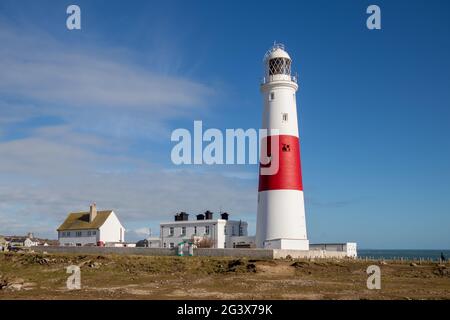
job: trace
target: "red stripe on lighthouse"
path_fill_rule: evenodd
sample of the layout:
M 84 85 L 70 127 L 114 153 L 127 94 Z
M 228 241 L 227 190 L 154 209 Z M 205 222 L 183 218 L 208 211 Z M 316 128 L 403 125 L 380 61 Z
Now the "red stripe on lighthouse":
M 301 170 L 300 155 L 299 138 L 294 136 L 284 135 L 279 135 L 279 144 L 278 148 L 279 166 L 278 172 L 272 175 L 262 175 L 260 168 L 259 181 L 259 191 L 275 190 L 280 189 L 303 190 L 302 181 Z M 270 154 L 271 148 L 272 136 L 268 136 L 267 149 Z M 260 164 L 260 167 L 268 167 L 275 161 L 273 160 L 267 165 Z

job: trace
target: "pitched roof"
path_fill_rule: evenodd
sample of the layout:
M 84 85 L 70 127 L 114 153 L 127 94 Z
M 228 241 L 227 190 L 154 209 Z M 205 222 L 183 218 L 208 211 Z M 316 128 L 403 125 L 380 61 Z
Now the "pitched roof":
M 98 211 L 95 219 L 91 222 L 89 222 L 89 212 L 84 212 L 70 213 L 66 219 L 56 231 L 72 230 L 95 229 L 97 229 L 101 227 L 113 211 L 111 210 L 106 211 Z

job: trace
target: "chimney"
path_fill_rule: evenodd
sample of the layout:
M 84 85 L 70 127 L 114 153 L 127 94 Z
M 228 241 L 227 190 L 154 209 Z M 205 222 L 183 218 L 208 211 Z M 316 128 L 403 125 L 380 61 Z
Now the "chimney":
M 90 205 L 89 221 L 90 223 L 93 222 L 97 215 L 96 203 L 94 203 Z
M 227 212 L 223 212 L 222 214 L 221 212 L 221 219 L 226 220 L 228 220 L 229 214 Z
M 190 215 L 185 212 L 180 212 L 179 217 L 180 221 L 188 221 L 188 217 Z
M 205 213 L 205 219 L 208 220 L 212 220 L 213 218 L 213 213 L 210 211 L 208 209 Z

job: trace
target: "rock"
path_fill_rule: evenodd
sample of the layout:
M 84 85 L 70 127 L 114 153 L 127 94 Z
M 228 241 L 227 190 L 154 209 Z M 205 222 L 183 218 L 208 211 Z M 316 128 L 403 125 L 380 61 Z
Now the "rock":
M 235 259 L 237 260 L 233 260 L 229 261 L 228 266 L 228 270 L 226 271 L 232 272 L 236 271 L 236 269 L 240 266 L 244 265 L 244 262 L 240 259 Z
M 296 268 L 302 268 L 307 267 L 310 265 L 308 264 L 310 263 L 301 261 L 297 261 L 292 264 L 290 265 Z
M 0 289 L 1 291 L 4 287 L 5 289 L 8 284 L 7 280 L 2 278 L 0 278 Z
M 20 278 L 0 278 L 0 290 L 20 290 L 22 289 L 24 284 L 24 280 Z
M 450 273 L 448 269 L 444 266 L 438 266 L 438 268 L 432 272 L 435 273 L 433 274 L 443 277 L 448 276 L 446 277 L 450 276 Z
M 380 264 L 383 265 L 387 265 L 387 262 L 385 261 L 381 261 Z
M 88 266 L 91 268 L 99 268 L 101 264 L 102 263 L 94 262 L 92 264 L 91 262 Z
M 287 260 L 292 261 L 293 259 L 291 255 L 288 255 L 284 258 Z
M 417 264 L 413 262 L 412 263 L 411 261 L 410 266 L 415 267 L 417 267 Z
M 80 268 L 86 266 L 86 265 L 90 267 L 90 266 L 92 263 L 92 261 L 90 260 L 86 260 L 88 261 L 84 261 L 78 264 L 78 265 Z
M 15 283 L 11 284 L 10 284 L 7 286 L 6 287 L 7 290 L 19 291 L 23 288 L 23 284 Z
M 248 272 L 254 272 L 252 273 L 256 272 L 256 265 L 252 263 L 249 263 L 246 267 Z

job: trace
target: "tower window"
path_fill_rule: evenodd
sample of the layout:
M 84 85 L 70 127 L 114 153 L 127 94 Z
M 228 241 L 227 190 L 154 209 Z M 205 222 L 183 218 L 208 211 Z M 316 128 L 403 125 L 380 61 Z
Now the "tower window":
M 274 75 L 281 74 L 290 75 L 291 71 L 291 62 L 289 59 L 285 58 L 274 58 L 270 60 L 269 61 L 269 75 Z
M 283 113 L 282 116 L 282 121 L 284 122 L 288 122 L 288 113 Z
M 270 99 L 268 100 L 274 100 L 275 98 L 275 94 L 276 93 L 272 92 L 270 94 Z

